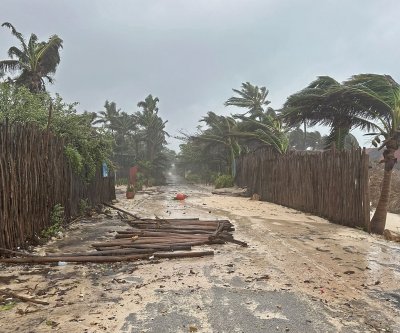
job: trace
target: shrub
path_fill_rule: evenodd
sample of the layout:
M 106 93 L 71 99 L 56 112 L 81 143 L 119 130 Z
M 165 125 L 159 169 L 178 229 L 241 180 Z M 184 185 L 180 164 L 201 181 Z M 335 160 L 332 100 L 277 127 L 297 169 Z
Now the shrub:
M 56 204 L 53 208 L 51 213 L 50 216 L 50 221 L 51 225 L 47 228 L 42 231 L 41 234 L 42 237 L 48 239 L 55 236 L 61 231 L 64 218 L 64 208 L 60 204 Z
M 217 177 L 214 182 L 215 188 L 220 188 L 233 187 L 234 185 L 234 178 L 230 175 L 221 175 Z
M 197 174 L 193 174 L 191 173 L 186 176 L 186 180 L 190 183 L 196 184 L 197 183 L 201 183 L 201 176 Z
M 79 214 L 82 215 L 88 214 L 90 207 L 88 199 L 80 199 L 79 204 Z

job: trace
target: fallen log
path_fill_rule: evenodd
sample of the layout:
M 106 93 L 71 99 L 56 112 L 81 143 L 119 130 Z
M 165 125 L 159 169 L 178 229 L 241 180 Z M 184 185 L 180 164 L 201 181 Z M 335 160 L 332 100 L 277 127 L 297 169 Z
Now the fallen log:
M 150 254 L 154 252 L 159 251 L 158 249 L 132 249 L 128 248 L 122 249 L 111 249 L 107 248 L 108 249 L 103 251 L 81 252 L 75 253 L 51 254 L 46 256 L 49 257 L 68 257 L 89 256 L 102 256 L 117 255 L 138 254 Z
M 136 219 L 141 219 L 138 216 L 132 213 L 120 208 L 110 204 L 104 203 L 102 204 L 104 205 L 111 208 L 124 213 L 135 218 Z
M 194 239 L 208 239 L 209 234 L 193 234 L 195 235 L 187 234 L 181 234 L 159 233 L 154 233 L 146 234 L 148 233 L 140 234 L 137 233 L 133 234 L 117 234 L 114 239 L 126 239 L 134 237 L 139 237 L 139 239 L 146 239 L 150 241 L 156 238 L 161 237 L 169 239 L 185 239 L 189 240 Z
M 36 256 L 32 254 L 19 251 L 16 251 L 3 248 L 0 248 L 0 252 L 11 254 L 12 254 L 20 256 Z
M 164 252 L 157 252 L 153 254 L 154 258 L 160 259 L 161 258 L 180 258 L 199 257 L 213 255 L 214 255 L 214 251 L 200 251 L 196 252 L 174 252 L 170 253 Z
M 180 246 L 193 246 L 206 245 L 219 244 L 223 244 L 226 242 L 223 240 L 211 240 L 213 241 L 201 242 L 194 242 L 182 243 L 162 244 L 161 246 L 156 244 L 136 244 L 138 245 L 131 244 L 121 245 L 121 248 L 157 248 L 158 246 L 162 248 Z
M 176 245 L 170 246 L 146 245 L 135 245 L 137 246 L 123 247 L 99 247 L 95 249 L 98 251 L 107 251 L 111 250 L 128 249 L 137 249 L 152 250 L 153 252 L 162 251 L 190 251 L 192 246 L 188 245 Z
M 16 258 L 12 258 L 0 259 L 0 262 L 4 263 L 13 264 L 45 264 L 57 262 L 69 262 L 84 263 L 88 262 L 97 263 L 116 262 L 125 261 L 131 261 L 148 258 L 150 256 L 147 254 L 135 254 L 137 255 L 115 256 L 98 256 L 100 257 L 92 256 L 86 256 L 56 257 L 42 256 L 32 257 Z
M 163 230 L 155 229 L 129 229 L 127 230 L 121 231 L 117 231 L 117 234 L 126 234 L 139 235 L 139 237 L 142 233 L 149 232 L 167 232 L 173 234 L 189 234 L 187 235 L 196 234 L 210 234 L 214 233 L 212 231 L 198 230 L 187 230 L 167 229 L 161 229 Z

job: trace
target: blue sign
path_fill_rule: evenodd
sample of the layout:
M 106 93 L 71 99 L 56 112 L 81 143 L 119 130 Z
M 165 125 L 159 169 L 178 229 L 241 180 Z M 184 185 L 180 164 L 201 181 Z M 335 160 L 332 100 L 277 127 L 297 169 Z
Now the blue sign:
M 106 163 L 104 162 L 103 161 L 102 168 L 102 172 L 103 178 L 109 177 L 108 176 L 108 167 Z

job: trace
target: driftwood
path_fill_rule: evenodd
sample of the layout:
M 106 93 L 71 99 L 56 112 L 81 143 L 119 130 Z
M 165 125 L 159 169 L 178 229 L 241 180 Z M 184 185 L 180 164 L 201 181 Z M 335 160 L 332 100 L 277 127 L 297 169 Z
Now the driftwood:
M 49 305 L 49 302 L 45 301 L 38 300 L 34 298 L 23 296 L 15 293 L 6 289 L 0 289 L 0 294 L 9 297 L 15 298 L 25 302 L 29 302 L 42 305 Z
M 17 253 L 21 258 L 12 258 L 0 259 L 4 263 L 29 263 L 44 264 L 56 262 L 74 262 L 79 263 L 90 262 L 99 263 L 125 261 L 154 258 L 173 258 L 196 257 L 213 255 L 214 251 L 207 251 L 191 252 L 191 246 L 215 244 L 222 244 L 230 242 L 247 247 L 246 243 L 234 239 L 230 231 L 234 230 L 229 220 L 208 220 L 202 221 L 197 218 L 181 219 L 140 219 L 131 213 L 112 205 L 103 204 L 119 211 L 118 215 L 133 227 L 124 231 L 118 231 L 114 239 L 110 241 L 94 243 L 91 245 L 96 251 L 73 253 L 53 254 L 45 256 L 28 256 L 22 253 Z M 125 217 L 129 215 L 135 219 Z
M 213 255 L 214 255 L 214 251 L 200 251 L 196 252 L 173 252 L 169 253 L 165 252 L 157 252 L 153 254 L 154 258 L 180 258 L 199 257 Z
M 22 258 L 0 258 L 0 262 L 4 263 L 15 264 L 45 264 L 57 262 L 66 262 L 85 263 L 89 262 L 98 263 L 114 262 L 125 261 L 132 261 L 140 259 L 145 259 L 150 256 L 147 254 L 135 254 L 137 255 L 105 256 L 98 257 L 94 256 L 74 256 L 66 257 L 62 256 L 58 257 L 48 256 L 26 257 Z
M 189 251 L 193 248 L 189 245 L 172 245 L 174 246 L 165 245 L 161 246 L 157 245 L 137 245 L 134 247 L 121 247 L 117 246 L 113 247 L 100 247 L 96 248 L 97 251 L 101 251 L 101 252 L 113 250 L 129 249 L 133 249 L 142 250 L 140 249 L 147 250 L 151 250 L 152 252 L 163 251 Z
M 150 254 L 154 252 L 159 251 L 158 249 L 139 249 L 122 248 L 118 249 L 114 249 L 101 251 L 83 252 L 75 253 L 51 254 L 46 256 L 49 257 L 68 257 L 89 256 L 102 256 L 117 255 L 138 254 Z
M 138 216 L 132 213 L 120 208 L 113 205 L 107 203 L 103 203 L 103 205 L 104 205 L 111 208 L 133 217 L 136 219 L 139 219 Z
M 246 188 L 239 188 L 234 187 L 230 188 L 226 188 L 214 189 L 211 193 L 213 194 L 230 196 L 237 197 L 244 197 L 248 196 L 248 192 Z
M 0 252 L 11 254 L 12 254 L 20 256 L 34 256 L 34 255 L 24 252 L 11 250 L 3 248 L 0 248 Z

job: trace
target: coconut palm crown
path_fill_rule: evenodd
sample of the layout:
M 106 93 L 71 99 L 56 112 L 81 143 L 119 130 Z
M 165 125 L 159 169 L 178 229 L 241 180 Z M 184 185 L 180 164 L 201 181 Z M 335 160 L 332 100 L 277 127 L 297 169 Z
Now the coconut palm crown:
M 229 98 L 224 104 L 226 106 L 234 106 L 247 109 L 248 111 L 244 114 L 249 113 L 251 118 L 257 118 L 263 115 L 265 107 L 271 102 L 266 99 L 269 92 L 265 87 L 260 87 L 252 85 L 249 81 L 241 84 L 241 90 L 236 89 L 232 89 L 239 97 L 234 96 Z
M 10 29 L 13 36 L 15 36 L 20 43 L 20 48 L 13 46 L 8 50 L 8 54 L 11 59 L 0 61 L 0 73 L 4 73 L 9 72 L 18 74 L 11 80 L 17 84 L 25 86 L 32 92 L 36 92 L 45 91 L 45 78 L 49 83 L 53 83 L 53 76 L 60 61 L 59 49 L 64 45 L 62 39 L 56 35 L 52 35 L 47 42 L 40 42 L 35 34 L 31 34 L 28 42 L 26 42 L 21 33 L 17 31 L 11 23 L 6 22 L 1 25 Z
M 312 126 L 318 124 L 331 126 L 330 140 L 338 143 L 339 149 L 350 129 L 358 128 L 373 136 L 372 143 L 376 146 L 380 145 L 378 149 L 383 149 L 383 161 L 385 168 L 381 196 L 374 215 L 371 221 L 371 232 L 382 234 L 385 227 L 392 169 L 397 161 L 394 155 L 400 144 L 400 86 L 390 75 L 370 74 L 358 74 L 340 84 L 332 78 L 326 76 L 320 77 L 303 90 L 289 97 L 284 106 L 282 116 L 286 124 L 293 125 L 306 121 Z

